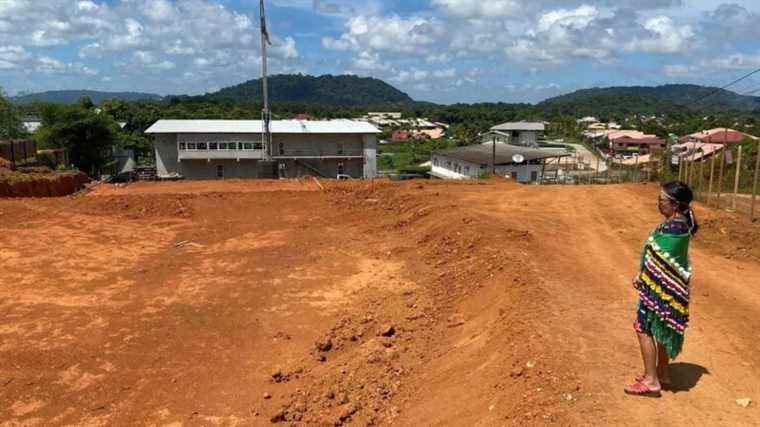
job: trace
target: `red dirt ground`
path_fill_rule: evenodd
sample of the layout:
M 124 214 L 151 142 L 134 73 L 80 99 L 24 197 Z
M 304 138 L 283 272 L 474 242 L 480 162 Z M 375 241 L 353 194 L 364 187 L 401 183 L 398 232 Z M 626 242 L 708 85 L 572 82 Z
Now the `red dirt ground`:
M 684 353 L 674 365 L 676 390 L 655 401 L 623 396 L 622 386 L 641 370 L 632 328 L 635 294 L 630 285 L 642 240 L 658 221 L 656 206 L 657 188 L 651 185 L 535 187 L 501 183 L 326 183 L 324 192 L 313 182 L 232 181 L 101 186 L 85 196 L 51 199 L 0 200 L 0 423 L 10 425 L 122 425 L 126 424 L 265 425 L 275 422 L 302 424 L 498 425 L 511 424 L 608 425 L 757 425 L 760 420 L 760 356 L 756 344 L 760 336 L 760 228 L 730 214 L 698 207 L 704 227 L 691 252 L 697 271 L 693 284 L 693 318 Z M 755 401 L 746 409 L 734 400 L 747 396 Z

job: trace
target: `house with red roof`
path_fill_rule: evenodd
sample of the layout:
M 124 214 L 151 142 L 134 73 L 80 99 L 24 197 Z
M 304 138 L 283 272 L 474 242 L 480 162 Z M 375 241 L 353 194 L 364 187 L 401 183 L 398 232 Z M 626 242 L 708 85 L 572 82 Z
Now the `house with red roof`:
M 715 129 L 706 130 L 681 137 L 679 140 L 680 143 L 693 142 L 697 142 L 713 144 L 734 144 L 739 143 L 746 138 L 757 140 L 757 137 L 729 128 L 713 128 Z

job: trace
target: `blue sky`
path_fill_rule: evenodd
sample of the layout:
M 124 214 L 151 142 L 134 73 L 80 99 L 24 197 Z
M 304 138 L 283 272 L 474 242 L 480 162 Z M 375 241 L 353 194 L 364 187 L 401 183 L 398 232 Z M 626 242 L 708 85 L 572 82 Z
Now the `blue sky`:
M 487 101 L 532 102 L 585 87 L 619 85 L 650 85 L 678 82 L 719 85 L 760 66 L 760 1 L 667 0 L 267 0 L 269 28 L 274 42 L 270 56 L 272 73 L 351 74 L 378 77 L 409 93 L 415 99 L 446 103 Z M 0 0 L 0 87 L 10 94 L 59 89 L 83 89 L 150 92 L 161 94 L 201 94 L 257 77 L 260 72 L 257 0 Z M 739 93 L 760 89 L 760 77 L 746 80 L 735 88 Z

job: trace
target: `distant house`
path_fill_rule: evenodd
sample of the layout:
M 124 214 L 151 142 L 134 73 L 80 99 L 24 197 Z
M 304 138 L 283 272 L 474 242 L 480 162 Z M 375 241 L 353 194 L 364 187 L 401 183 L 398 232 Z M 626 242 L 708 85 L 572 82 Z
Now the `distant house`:
M 683 143 L 676 144 L 671 147 L 673 155 L 673 163 L 677 164 L 680 159 L 687 159 L 691 161 L 701 161 L 711 157 L 725 148 L 725 144 L 694 142 L 685 142 Z
M 36 117 L 26 117 L 22 119 L 22 123 L 26 130 L 30 133 L 34 133 L 41 125 L 41 119 Z
M 391 119 L 395 119 L 397 120 L 402 118 L 402 113 L 400 112 L 370 112 L 366 115 L 370 118 Z
M 410 131 L 404 130 L 397 130 L 392 133 L 391 139 L 395 141 L 405 141 L 411 138 L 412 135 Z
M 432 153 L 431 158 L 432 167 L 431 172 L 432 176 L 443 179 L 472 179 L 491 172 L 492 163 L 494 164 L 497 175 L 510 177 L 515 180 L 522 183 L 538 182 L 542 180 L 546 159 L 564 157 L 571 155 L 564 150 L 550 149 L 539 149 L 498 143 L 494 144 L 481 144 L 436 151 Z
M 649 136 L 635 138 L 628 136 L 623 136 L 610 141 L 610 147 L 613 152 L 617 154 L 638 154 L 642 155 L 650 153 L 657 150 L 665 149 L 667 145 L 666 141 L 657 137 Z
M 694 142 L 721 144 L 733 144 L 741 142 L 746 138 L 757 140 L 757 137 L 729 128 L 715 128 L 713 129 L 707 130 L 684 136 L 679 139 L 679 143 Z
M 591 116 L 587 116 L 577 120 L 577 123 L 580 124 L 590 125 L 591 124 L 599 123 L 599 120 L 595 117 Z
M 146 130 L 146 134 L 153 135 L 157 172 L 160 178 L 181 177 L 189 179 L 296 177 L 316 174 L 327 177 L 346 175 L 357 178 L 373 178 L 376 174 L 377 128 L 365 122 L 346 120 L 315 121 L 275 120 L 271 123 L 272 144 L 268 155 L 262 138 L 264 123 L 258 120 L 159 120 Z
M 307 113 L 299 113 L 295 115 L 294 120 L 299 120 L 303 121 L 308 120 L 314 120 L 314 117 L 311 115 Z
M 494 141 L 518 146 L 529 147 L 538 147 L 538 141 L 543 138 L 545 130 L 545 124 L 538 122 L 509 122 L 498 125 L 492 127 L 489 132 L 481 135 L 481 141 L 485 143 Z

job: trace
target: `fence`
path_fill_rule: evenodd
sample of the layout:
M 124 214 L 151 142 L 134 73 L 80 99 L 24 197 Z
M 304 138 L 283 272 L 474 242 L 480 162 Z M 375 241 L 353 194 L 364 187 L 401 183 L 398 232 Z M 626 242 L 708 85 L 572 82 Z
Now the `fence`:
M 714 207 L 748 214 L 751 220 L 757 219 L 760 215 L 760 202 L 758 198 L 760 171 L 760 141 L 752 144 L 746 144 L 734 146 L 728 146 L 720 152 L 706 159 L 700 161 L 684 160 L 679 168 L 679 176 L 681 180 L 687 183 L 694 189 L 697 200 Z
M 609 163 L 607 169 L 602 172 L 599 167 L 592 173 L 576 173 L 570 182 L 582 184 L 598 184 L 654 181 L 661 182 L 680 180 L 690 185 L 694 192 L 696 200 L 719 209 L 724 209 L 748 215 L 751 220 L 760 219 L 760 140 L 751 143 L 727 145 L 721 150 L 700 158 L 693 154 L 682 158 L 676 168 L 670 164 L 670 152 L 662 152 L 654 155 L 645 163 L 625 164 L 619 161 Z
M 11 140 L 7 141 L 0 141 L 0 157 L 10 161 L 12 165 L 17 166 L 30 164 L 36 162 L 36 157 L 37 151 L 36 142 L 32 140 Z

